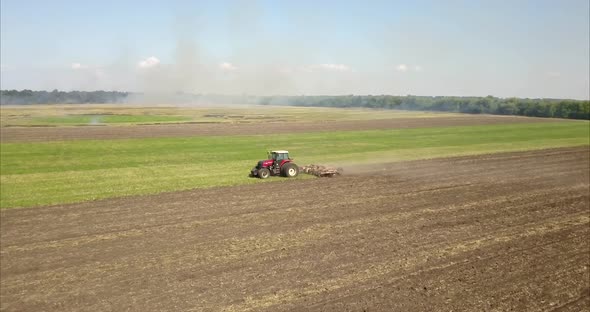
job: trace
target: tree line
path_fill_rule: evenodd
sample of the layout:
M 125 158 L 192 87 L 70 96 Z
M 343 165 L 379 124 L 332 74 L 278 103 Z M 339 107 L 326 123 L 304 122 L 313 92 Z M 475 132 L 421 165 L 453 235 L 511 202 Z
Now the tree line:
M 0 104 L 7 105 L 43 104 L 82 104 L 95 103 L 99 104 L 104 103 L 119 103 L 125 100 L 125 99 L 129 94 L 128 92 L 108 91 L 72 91 L 68 92 L 56 90 L 50 91 L 34 91 L 25 89 L 20 91 L 16 90 L 0 90 Z
M 198 95 L 179 93 L 171 96 L 161 98 L 163 102 L 167 99 L 176 103 L 180 101 L 188 104 L 192 103 L 201 104 L 251 104 L 317 107 L 362 108 L 454 112 L 474 114 L 517 115 L 524 116 L 583 119 L 590 120 L 590 101 L 559 99 L 501 98 L 491 96 L 483 97 L 427 96 L 357 95 L 331 96 L 242 96 L 220 95 Z M 136 93 L 113 91 L 64 91 L 0 90 L 0 104 L 7 105 L 48 104 L 122 103 L 126 102 L 131 98 L 142 99 L 141 94 Z
M 428 111 L 453 112 L 475 114 L 516 115 L 524 116 L 581 119 L 590 119 L 590 101 L 559 99 L 498 98 L 493 96 L 481 97 L 425 96 L 393 96 L 389 95 L 363 96 L 351 95 L 347 96 L 310 96 L 268 97 L 262 99 L 262 104 L 278 105 L 353 108 L 351 107 L 384 109 L 394 109 Z

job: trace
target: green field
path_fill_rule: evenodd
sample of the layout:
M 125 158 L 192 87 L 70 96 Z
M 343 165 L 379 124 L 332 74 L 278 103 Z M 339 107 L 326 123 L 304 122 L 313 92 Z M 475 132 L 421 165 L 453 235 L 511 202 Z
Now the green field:
M 288 149 L 298 165 L 316 163 L 333 165 L 368 162 L 382 162 L 533 149 L 582 145 L 589 145 L 589 124 L 585 122 L 565 122 L 561 123 L 534 123 L 528 124 L 362 131 L 325 132 L 284 135 L 133 139 L 117 140 L 87 140 L 60 142 L 22 143 L 1 143 L 1 180 L 2 189 L 0 203 L 1 208 L 27 207 L 75 202 L 128 195 L 145 194 L 196 188 L 266 182 L 246 177 L 249 171 L 268 149 Z M 286 181 L 282 178 L 272 178 L 268 181 Z
M 185 116 L 168 116 L 146 115 L 69 115 L 67 116 L 41 117 L 36 117 L 28 119 L 29 125 L 87 125 L 110 124 L 124 124 L 128 123 L 132 124 L 147 123 L 164 123 L 190 121 L 192 118 Z
M 262 121 L 279 122 L 320 121 L 367 120 L 401 118 L 469 117 L 463 114 L 413 111 L 362 109 L 352 109 L 305 107 L 246 106 L 234 106 L 229 108 L 209 107 L 138 106 L 119 104 L 69 104 L 67 105 L 48 105 L 4 106 L 0 107 L 0 123 L 2 127 L 13 126 L 27 127 L 32 126 L 67 126 L 90 125 L 130 125 L 139 124 L 195 122 L 202 123 L 258 123 Z

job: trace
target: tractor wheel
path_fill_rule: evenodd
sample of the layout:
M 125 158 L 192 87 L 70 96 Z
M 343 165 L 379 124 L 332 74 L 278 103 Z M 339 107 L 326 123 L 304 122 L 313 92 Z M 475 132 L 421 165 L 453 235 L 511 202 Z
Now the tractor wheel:
M 258 172 L 258 177 L 262 179 L 265 179 L 269 177 L 270 176 L 270 172 L 269 169 L 265 168 L 261 168 Z
M 284 165 L 283 164 L 282 170 L 283 176 L 288 177 L 295 177 L 298 175 L 299 171 L 299 170 L 298 166 L 292 163 L 288 163 Z

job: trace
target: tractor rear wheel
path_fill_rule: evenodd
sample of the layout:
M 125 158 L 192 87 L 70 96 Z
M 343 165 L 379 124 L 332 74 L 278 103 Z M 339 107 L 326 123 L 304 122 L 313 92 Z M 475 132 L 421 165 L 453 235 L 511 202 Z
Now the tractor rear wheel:
M 270 176 L 270 172 L 269 169 L 265 168 L 261 168 L 258 172 L 258 177 L 262 179 L 265 179 L 269 177 Z
M 292 163 L 288 163 L 284 165 L 283 166 L 281 169 L 283 176 L 288 177 L 295 177 L 298 175 L 299 171 L 299 169 L 297 165 Z

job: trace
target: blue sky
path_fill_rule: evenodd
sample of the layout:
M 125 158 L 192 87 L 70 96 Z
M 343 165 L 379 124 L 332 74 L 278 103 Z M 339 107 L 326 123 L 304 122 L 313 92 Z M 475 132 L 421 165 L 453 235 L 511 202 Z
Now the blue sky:
M 32 1 L 1 0 L 0 38 L 1 88 L 112 90 L 249 94 L 361 94 L 480 95 L 589 99 L 590 46 L 589 0 L 537 1 L 214 1 Z

